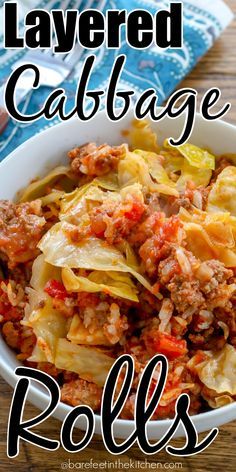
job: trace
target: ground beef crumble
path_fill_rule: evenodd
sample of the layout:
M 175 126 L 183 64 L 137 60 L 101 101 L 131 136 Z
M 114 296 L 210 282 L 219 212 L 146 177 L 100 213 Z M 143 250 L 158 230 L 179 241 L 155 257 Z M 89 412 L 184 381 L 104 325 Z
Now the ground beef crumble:
M 38 200 L 28 203 L 15 204 L 1 199 L 0 204 L 0 251 L 7 259 L 9 268 L 14 268 L 17 264 L 26 262 L 35 258 L 38 254 L 37 245 L 42 235 L 44 226 L 46 222 L 42 215 L 41 206 L 41 201 Z
M 78 379 L 64 384 L 61 390 L 61 400 L 73 406 L 82 405 L 87 405 L 93 409 L 93 411 L 98 411 L 100 408 L 102 392 L 102 389 L 93 383 L 80 379 Z
M 92 177 L 104 175 L 111 171 L 116 170 L 120 159 L 124 156 L 125 150 L 125 146 L 123 145 L 115 147 L 112 147 L 107 144 L 105 144 L 98 146 L 94 143 L 90 143 L 85 145 L 75 148 L 68 152 L 68 156 L 71 161 L 71 168 L 74 173 L 79 176 L 82 174 L 85 174 Z

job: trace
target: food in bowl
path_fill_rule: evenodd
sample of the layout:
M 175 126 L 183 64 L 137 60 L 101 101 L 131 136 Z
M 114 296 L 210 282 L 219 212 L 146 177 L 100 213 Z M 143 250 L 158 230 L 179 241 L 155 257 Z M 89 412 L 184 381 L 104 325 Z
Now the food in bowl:
M 235 156 L 226 156 L 216 159 L 210 152 L 188 144 L 173 149 L 166 140 L 161 148 L 158 144 L 157 137 L 145 122 L 136 122 L 128 132 L 130 145 L 111 146 L 89 143 L 69 151 L 69 165 L 57 167 L 43 178 L 34 181 L 24 190 L 16 203 L 2 200 L 0 211 L 0 249 L 2 273 L 0 305 L 2 335 L 9 346 L 16 351 L 17 358 L 24 363 L 44 371 L 56 378 L 61 388 L 62 401 L 71 405 L 88 404 L 95 412 L 99 412 L 103 386 L 110 368 L 117 357 L 125 352 L 131 354 L 135 361 L 135 376 L 131 393 L 120 418 L 133 419 L 136 387 L 143 369 L 150 358 L 157 353 L 165 354 L 169 362 L 168 380 L 160 403 L 151 419 L 173 418 L 175 411 L 175 401 L 182 392 L 190 395 L 190 413 L 194 414 L 234 402 L 236 394 L 235 371 L 236 367 L 235 282 L 236 253 Z

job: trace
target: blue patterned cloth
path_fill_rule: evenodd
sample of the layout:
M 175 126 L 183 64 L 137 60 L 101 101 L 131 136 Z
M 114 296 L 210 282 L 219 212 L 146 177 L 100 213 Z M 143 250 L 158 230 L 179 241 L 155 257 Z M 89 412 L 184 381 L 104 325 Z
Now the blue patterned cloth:
M 184 2 L 184 44 L 182 49 L 173 49 L 163 50 L 153 46 L 145 50 L 130 49 L 123 40 L 120 50 L 109 50 L 102 48 L 95 53 L 97 57 L 95 67 L 91 76 L 89 88 L 106 90 L 107 78 L 110 74 L 113 62 L 118 54 L 126 54 L 127 60 L 119 85 L 121 90 L 132 89 L 137 95 L 149 88 L 155 88 L 159 97 L 159 105 L 164 101 L 212 45 L 232 18 L 231 12 L 221 0 L 190 0 Z M 12 119 L 0 139 L 0 161 L 20 144 L 32 136 L 46 128 L 58 122 L 58 117 L 49 122 L 43 118 L 31 124 L 17 123 Z M 139 8 L 146 9 L 153 13 L 157 10 L 169 7 L 169 1 L 161 0 L 107 0 L 105 9 L 127 9 L 128 11 Z M 14 62 L 22 56 L 25 52 L 0 48 L 0 84 L 5 83 L 10 73 Z M 33 91 L 21 105 L 22 110 L 26 113 L 36 113 L 42 106 L 51 90 L 47 87 L 40 87 L 40 89 Z M 77 66 L 72 78 L 63 83 L 68 98 L 67 107 L 68 112 L 73 108 L 75 92 L 83 61 L 89 51 L 85 51 L 81 61 Z M 42 0 L 37 3 L 38 8 L 60 8 L 60 2 L 51 0 Z M 18 2 L 23 14 L 30 6 L 36 8 L 36 0 L 22 0 Z M 71 0 L 69 8 L 75 7 L 75 0 Z M 94 0 L 93 8 L 96 8 L 96 0 Z M 0 37 L 0 45 L 4 38 Z

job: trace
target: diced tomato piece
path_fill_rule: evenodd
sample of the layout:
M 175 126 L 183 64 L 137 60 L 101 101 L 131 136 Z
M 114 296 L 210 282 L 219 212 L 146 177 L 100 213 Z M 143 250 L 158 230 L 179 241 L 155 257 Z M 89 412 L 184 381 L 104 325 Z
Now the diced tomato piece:
M 155 274 L 156 270 L 157 264 L 161 259 L 166 257 L 165 253 L 168 247 L 165 243 L 169 242 L 173 242 L 176 240 L 179 228 L 181 228 L 182 224 L 179 219 L 179 217 L 174 215 L 170 217 L 167 221 L 163 221 L 160 219 L 161 225 L 155 227 L 155 234 L 145 240 L 145 241 L 141 246 L 139 250 L 139 254 L 142 260 L 145 262 L 147 271 L 151 276 Z M 147 266 L 146 261 L 149 261 Z
M 178 216 L 174 215 L 175 216 L 171 216 L 163 225 L 161 232 L 163 234 L 161 234 L 163 241 L 161 242 L 170 241 L 177 236 L 177 234 L 179 229 L 182 225 L 180 220 Z
M 10 302 L 9 301 L 7 294 L 2 290 L 1 286 L 1 282 L 3 282 L 7 285 L 8 284 L 8 280 L 0 280 L 0 314 L 3 317 L 2 322 L 11 321 L 17 321 L 21 320 L 23 316 L 23 312 L 20 308 L 12 306 Z
M 155 332 L 152 331 L 145 339 L 145 343 L 148 350 L 152 351 L 153 354 L 159 353 L 165 355 L 169 360 L 173 360 L 187 353 L 187 345 L 185 340 L 177 340 L 174 336 L 164 333 L 159 332 L 155 330 Z
M 131 209 L 129 211 L 125 211 L 124 216 L 128 219 L 135 222 L 138 222 L 143 214 L 145 209 L 145 207 L 143 203 L 138 201 L 133 201 Z
M 17 308 L 18 307 L 14 307 L 9 303 L 0 301 L 0 315 L 4 316 L 3 317 L 4 322 L 9 321 L 17 321 L 22 319 L 22 315 L 23 315 L 22 311 Z
M 64 300 L 68 295 L 64 286 L 62 283 L 54 279 L 52 279 L 48 281 L 44 289 L 44 290 L 50 297 L 62 300 Z

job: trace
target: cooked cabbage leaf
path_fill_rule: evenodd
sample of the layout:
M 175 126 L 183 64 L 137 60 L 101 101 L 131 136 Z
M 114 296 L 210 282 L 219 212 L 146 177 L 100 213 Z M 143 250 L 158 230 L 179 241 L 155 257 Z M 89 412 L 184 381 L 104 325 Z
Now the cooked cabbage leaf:
M 155 132 L 151 128 L 150 123 L 146 120 L 133 120 L 130 129 L 125 133 L 129 138 L 132 149 L 142 149 L 146 151 L 159 152 L 160 148 L 157 141 L 157 136 Z
M 64 197 L 65 192 L 63 191 L 52 189 L 54 190 L 50 193 L 40 198 L 42 206 L 47 206 L 53 203 L 57 203 L 59 207 L 60 200 Z
M 149 172 L 151 176 L 157 183 L 169 186 L 173 188 L 175 187 L 175 182 L 172 181 L 169 177 L 167 173 L 162 164 L 161 156 L 159 156 L 153 152 L 149 152 L 141 150 L 135 150 L 134 153 L 142 157 L 147 164 L 148 166 Z
M 90 183 L 76 189 L 71 193 L 65 194 L 61 201 L 60 207 L 60 211 L 59 216 L 60 220 L 66 220 L 72 223 L 76 224 L 81 222 L 81 218 L 85 219 L 88 218 L 88 213 L 92 208 L 100 206 L 104 201 L 114 201 L 121 202 L 121 193 L 114 191 L 105 191 L 101 189 L 95 180 Z
M 71 178 L 70 177 L 70 168 L 65 166 L 58 166 L 49 173 L 44 177 L 43 178 L 31 183 L 24 191 L 22 195 L 21 194 L 20 202 L 32 201 L 33 200 L 42 197 L 45 193 L 45 191 L 46 187 L 51 186 L 58 180 L 64 176 Z
M 181 174 L 179 178 L 176 183 L 176 188 L 180 191 L 185 189 L 187 182 L 193 182 L 197 188 L 198 187 L 202 186 L 204 187 L 208 186 L 209 183 L 211 179 L 212 173 L 213 172 L 209 169 L 199 168 L 191 166 L 187 161 L 188 160 L 184 160 L 183 163 L 181 170 Z
M 217 258 L 217 250 L 214 246 L 209 237 L 207 233 L 201 225 L 194 223 L 187 223 L 183 226 L 186 233 L 186 237 L 187 247 L 196 257 L 202 260 L 205 260 Z
M 135 253 L 133 249 L 130 245 L 127 240 L 123 240 L 118 246 L 118 248 L 125 256 L 127 265 L 137 271 L 139 270 L 139 266 L 137 258 Z
M 34 362 L 46 362 L 55 363 L 55 355 L 57 342 L 58 338 L 65 337 L 67 333 L 67 320 L 62 314 L 53 308 L 51 299 L 43 292 L 40 293 L 32 289 L 30 291 L 30 313 L 24 317 L 23 323 L 24 325 L 32 328 L 37 340 L 36 347 L 28 360 Z M 41 308 L 37 301 L 43 302 Z
M 93 182 L 94 185 L 97 185 L 106 190 L 115 191 L 119 190 L 118 179 L 117 175 L 115 172 L 111 172 L 102 176 L 96 177 Z
M 32 288 L 27 288 L 28 297 L 29 303 L 26 305 L 24 318 L 22 322 L 25 326 L 32 328 L 37 340 L 36 345 L 29 360 L 33 362 L 54 362 L 55 350 L 56 343 L 58 338 L 66 335 L 67 331 L 66 323 L 67 323 L 66 319 L 63 315 L 53 308 L 52 303 L 52 299 L 44 292 L 44 288 L 49 279 L 61 280 L 61 269 L 45 262 L 45 256 L 42 254 L 35 259 L 32 268 L 32 275 L 30 283 Z
M 165 169 L 168 175 L 170 175 L 173 173 L 178 173 L 183 169 L 183 165 L 186 161 L 178 152 L 174 152 L 170 150 L 162 150 L 160 154 L 164 157 L 164 161 L 163 166 Z
M 92 270 L 119 271 L 128 272 L 127 268 L 125 268 L 126 261 L 122 254 L 114 246 L 109 246 L 106 242 L 94 237 L 85 238 L 77 243 L 70 241 L 70 232 L 73 232 L 75 226 L 69 223 L 62 221 L 64 222 L 55 224 L 42 238 L 38 246 L 40 250 L 44 253 L 47 262 L 58 267 L 77 268 L 94 269 Z
M 226 344 L 220 352 L 208 351 L 206 353 L 210 358 L 193 367 L 197 372 L 200 379 L 204 385 L 213 390 L 219 394 L 223 393 L 227 393 L 231 395 L 236 395 L 236 350 L 232 345 Z M 194 365 L 194 356 L 191 360 L 191 364 Z
M 236 253 L 229 248 L 225 247 L 222 245 L 217 246 L 208 233 L 201 225 L 194 223 L 185 223 L 184 228 L 186 235 L 187 249 L 191 251 L 196 257 L 203 261 L 213 259 L 217 259 L 223 263 L 224 263 L 226 267 L 236 267 Z
M 215 168 L 215 157 L 206 150 L 200 148 L 192 144 L 187 143 L 177 147 L 179 151 L 185 158 L 189 163 L 191 166 L 196 167 L 200 169 L 209 169 L 214 170 Z
M 103 292 L 112 296 L 119 297 L 137 302 L 138 303 L 137 290 L 129 275 L 116 272 L 107 272 L 95 271 L 91 273 L 86 277 L 78 276 L 70 269 L 62 268 L 62 280 L 65 287 L 68 292 L 79 292 L 83 291 L 92 293 Z
M 41 253 L 34 261 L 33 265 L 32 266 L 32 274 L 30 282 L 31 287 L 38 291 L 43 290 L 48 280 L 52 279 L 61 280 L 61 269 L 50 264 L 45 261 L 45 256 Z
M 74 315 L 67 335 L 67 338 L 71 341 L 76 344 L 84 345 L 105 346 L 110 346 L 112 345 L 107 338 L 104 333 L 102 327 L 97 327 L 92 333 L 89 329 L 89 327 L 86 327 L 78 315 Z
M 215 157 L 206 150 L 198 147 L 198 146 L 188 143 L 178 146 L 173 147 L 169 143 L 167 139 L 164 143 L 164 148 L 172 150 L 172 149 L 176 149 L 188 162 L 190 166 L 195 167 L 201 169 L 206 169 L 215 170 Z
M 175 186 L 173 182 L 168 186 L 169 179 L 164 169 L 163 168 L 162 180 L 161 177 L 161 172 L 159 168 L 159 177 L 162 182 L 160 183 L 155 182 L 152 178 L 151 173 L 155 174 L 157 177 L 157 168 L 156 171 L 149 169 L 148 164 L 141 154 L 136 152 L 128 152 L 125 158 L 119 162 L 118 169 L 118 181 L 121 188 L 127 186 L 137 183 L 141 184 L 146 190 L 146 191 L 155 192 L 178 197 L 179 195 L 178 191 L 174 188 Z
M 92 183 L 89 183 L 77 188 L 72 192 L 64 195 L 64 199 L 63 197 L 60 204 L 60 210 L 59 217 L 61 221 L 65 219 L 69 220 L 75 217 L 79 220 L 80 217 L 86 213 L 88 209 L 87 206 L 86 195 L 88 198 L 89 194 L 90 194 L 97 198 L 97 201 L 100 202 L 102 201 L 102 190 Z
M 222 212 L 230 212 L 231 215 L 236 216 L 236 167 L 232 166 L 228 166 L 220 173 L 216 181 L 213 185 L 208 197 L 207 212 L 216 212 L 220 210 Z
M 212 171 L 215 167 L 215 157 L 208 153 L 207 151 L 203 150 L 198 147 L 188 143 L 181 146 L 174 147 L 169 144 L 167 139 L 164 143 L 163 157 L 165 158 L 164 167 L 169 175 L 172 173 L 176 173 L 176 187 L 178 191 L 184 190 L 188 182 L 193 182 L 197 187 L 202 186 L 206 187 L 209 183 L 212 175 Z M 178 173 L 182 173 L 178 179 Z
M 100 386 L 104 385 L 110 369 L 115 359 L 112 358 L 98 349 L 77 345 L 64 339 L 59 339 L 56 350 L 55 362 L 55 366 L 59 369 L 75 372 L 83 379 L 95 383 Z
M 182 208 L 180 209 L 179 216 L 185 227 L 185 223 L 193 223 L 201 225 L 207 233 L 213 245 L 218 246 L 223 246 L 231 249 L 235 247 L 236 227 L 236 218 L 231 217 L 230 213 L 209 213 L 200 210 L 193 207 L 190 214 L 186 209 Z
M 205 392 L 202 392 L 202 397 L 206 400 L 210 407 L 214 409 L 223 407 L 224 406 L 233 403 L 235 400 L 233 398 L 226 394 L 218 395 L 220 396 L 212 396 L 216 393 L 215 392 L 211 390 L 211 395 L 206 395 Z
M 116 248 L 107 244 L 106 242 L 94 237 L 85 238 L 77 243 L 70 241 L 69 233 L 76 227 L 64 221 L 54 225 L 43 237 L 38 245 L 39 249 L 44 253 L 46 262 L 58 267 L 72 268 L 82 268 L 90 270 L 127 272 L 131 274 L 146 288 L 150 291 L 152 291 L 151 285 L 144 277 L 128 264 L 123 254 Z

